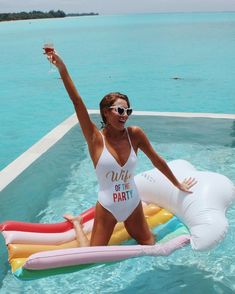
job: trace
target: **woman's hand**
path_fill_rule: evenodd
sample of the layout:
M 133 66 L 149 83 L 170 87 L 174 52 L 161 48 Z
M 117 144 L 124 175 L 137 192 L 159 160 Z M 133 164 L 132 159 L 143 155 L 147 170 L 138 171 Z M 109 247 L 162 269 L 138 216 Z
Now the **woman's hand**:
M 59 71 L 60 71 L 66 68 L 66 67 L 63 61 L 55 50 L 54 49 L 48 52 L 45 51 L 44 54 L 46 54 L 49 61 L 50 62 L 57 67 Z
M 196 178 L 190 178 L 192 177 L 184 179 L 184 181 L 177 186 L 179 190 L 184 191 L 182 192 L 192 193 L 192 191 L 190 191 L 190 187 L 191 188 L 198 182 L 194 179 Z

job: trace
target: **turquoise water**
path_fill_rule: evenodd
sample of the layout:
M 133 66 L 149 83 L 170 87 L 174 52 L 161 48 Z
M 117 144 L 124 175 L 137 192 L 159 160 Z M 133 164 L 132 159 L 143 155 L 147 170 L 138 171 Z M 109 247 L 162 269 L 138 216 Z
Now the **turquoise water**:
M 177 13 L 173 14 L 152 14 L 100 16 L 46 20 L 7 22 L 0 24 L 0 38 L 1 42 L 0 57 L 0 85 L 1 89 L 0 102 L 0 170 L 4 167 L 74 111 L 69 101 L 57 73 L 48 74 L 49 65 L 42 54 L 42 45 L 49 40 L 53 41 L 66 62 L 77 85 L 88 107 L 97 109 L 100 98 L 109 91 L 120 91 L 128 94 L 135 109 L 140 110 L 198 112 L 235 113 L 234 97 L 235 91 L 234 81 L 235 71 L 234 53 L 235 49 L 235 13 Z M 175 77 L 182 78 L 177 80 L 171 78 Z
M 88 294 L 101 293 L 110 293 L 141 294 L 150 293 L 193 294 L 204 293 L 211 294 L 218 293 L 229 294 L 235 292 L 235 257 L 234 248 L 235 224 L 234 220 L 235 208 L 234 205 L 228 210 L 229 228 L 228 233 L 225 239 L 221 244 L 211 251 L 202 253 L 192 251 L 190 246 L 184 247 L 168 257 L 147 257 L 129 260 L 107 266 L 102 265 L 86 270 L 66 275 L 50 277 L 33 281 L 23 282 L 14 278 L 10 272 L 7 261 L 7 254 L 1 237 L 0 239 L 0 257 L 1 261 L 0 274 L 0 293 L 84 293 Z M 1 193 L 0 212 L 0 222 L 6 219 L 14 219 L 44 223 L 61 221 L 64 212 L 78 213 L 95 204 L 97 197 L 97 180 L 80 130 L 77 125 L 60 141 L 23 173 Z M 134 125 L 138 124 L 147 132 L 154 147 L 168 161 L 180 158 L 188 160 L 200 170 L 208 170 L 224 174 L 235 183 L 235 126 L 232 120 L 216 119 L 194 119 L 133 116 L 129 123 Z M 140 152 L 136 173 L 152 168 L 150 161 Z M 100 118 L 94 114 L 93 119 L 98 123 Z M 206 135 L 202 133 L 202 129 L 206 129 Z

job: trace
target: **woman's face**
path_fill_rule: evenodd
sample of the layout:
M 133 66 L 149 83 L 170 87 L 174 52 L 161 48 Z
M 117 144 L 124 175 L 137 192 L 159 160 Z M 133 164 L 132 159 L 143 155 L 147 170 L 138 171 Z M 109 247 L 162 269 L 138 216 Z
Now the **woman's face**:
M 125 128 L 125 124 L 128 118 L 128 115 L 126 109 L 129 109 L 128 106 L 127 102 L 123 99 L 118 98 L 109 109 L 106 109 L 104 113 L 107 121 L 107 125 L 111 125 L 113 127 L 118 130 L 122 130 Z M 118 113 L 120 112 L 124 112 L 122 114 Z M 131 110 L 128 110 L 128 114 L 130 111 Z M 120 108 L 122 109 L 118 109 L 118 107 Z

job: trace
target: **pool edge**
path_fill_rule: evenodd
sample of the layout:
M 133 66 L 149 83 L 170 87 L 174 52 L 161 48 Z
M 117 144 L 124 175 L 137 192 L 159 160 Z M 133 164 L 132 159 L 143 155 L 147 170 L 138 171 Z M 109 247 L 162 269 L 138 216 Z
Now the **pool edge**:
M 48 150 L 57 142 L 74 126 L 78 123 L 75 113 L 68 118 L 58 125 L 34 144 L 28 149 L 13 161 L 3 169 L 0 172 L 0 192 L 7 186 L 35 161 L 43 154 Z
M 77 119 L 76 114 L 73 114 L 53 129 L 18 157 L 8 165 L 4 169 L 0 171 L 0 192 L 12 182 L 16 178 L 27 168 L 43 154 L 48 150 L 57 142 L 73 127 L 78 123 Z M 165 112 L 143 111 L 135 111 L 133 115 L 152 116 L 160 116 L 192 118 L 231 119 L 235 119 L 235 114 L 228 114 L 206 113 L 193 113 L 171 112 Z M 99 114 L 99 110 L 88 110 L 89 114 Z

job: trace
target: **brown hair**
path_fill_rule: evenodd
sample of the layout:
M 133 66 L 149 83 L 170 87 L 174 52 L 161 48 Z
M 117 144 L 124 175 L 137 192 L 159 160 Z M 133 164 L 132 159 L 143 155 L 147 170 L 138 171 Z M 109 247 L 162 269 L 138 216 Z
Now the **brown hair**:
M 106 118 L 103 110 L 108 108 L 113 105 L 114 102 L 118 99 L 122 99 L 126 101 L 129 109 L 130 105 L 130 103 L 127 95 L 119 93 L 120 92 L 113 92 L 104 96 L 100 102 L 99 107 L 100 105 L 100 113 L 103 121 L 100 123 L 102 123 L 102 127 L 104 127 L 106 123 Z

